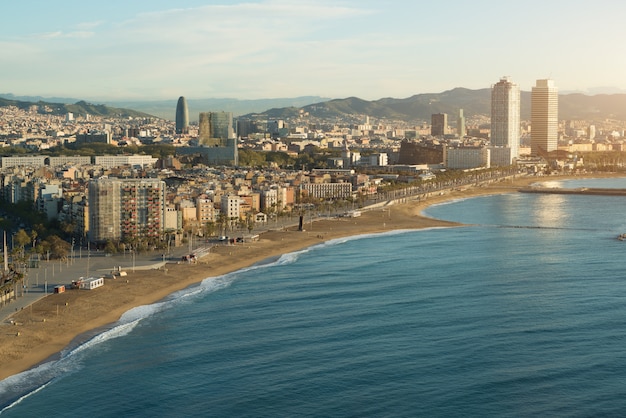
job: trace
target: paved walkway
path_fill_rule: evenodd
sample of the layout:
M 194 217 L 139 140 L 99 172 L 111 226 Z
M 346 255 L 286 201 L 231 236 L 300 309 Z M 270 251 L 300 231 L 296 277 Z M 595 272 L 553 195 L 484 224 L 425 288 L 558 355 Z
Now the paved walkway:
M 175 263 L 181 260 L 182 255 L 189 253 L 189 247 L 185 245 L 175 249 L 168 255 L 156 253 L 132 255 L 127 253 L 107 256 L 103 251 L 89 251 L 84 250 L 75 253 L 73 257 L 64 262 L 58 261 L 41 261 L 38 268 L 29 268 L 26 275 L 24 289 L 18 289 L 18 297 L 0 308 L 0 324 L 6 321 L 9 316 L 33 303 L 43 297 L 54 292 L 54 287 L 58 285 L 70 285 L 72 281 L 79 278 L 107 274 L 118 268 L 128 271 L 147 269 L 154 269 L 164 266 L 167 262 Z M 208 243 L 199 248 L 194 248 L 195 252 L 207 254 L 209 248 Z

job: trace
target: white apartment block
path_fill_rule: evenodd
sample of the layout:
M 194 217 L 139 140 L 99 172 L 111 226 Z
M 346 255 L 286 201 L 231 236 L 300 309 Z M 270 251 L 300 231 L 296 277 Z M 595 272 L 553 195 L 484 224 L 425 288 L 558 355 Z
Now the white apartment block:
M 164 217 L 164 227 L 165 231 L 176 231 L 182 228 L 182 213 L 175 208 L 169 206 L 165 208 Z
M 49 167 L 55 167 L 67 165 L 91 165 L 91 157 L 87 156 L 59 156 L 55 157 L 49 157 Z
M 490 149 L 487 147 L 444 147 L 444 165 L 450 169 L 462 169 L 485 168 L 490 168 Z
M 310 197 L 320 199 L 345 199 L 352 196 L 352 184 L 347 182 L 343 183 L 308 183 L 302 184 L 302 190 Z
M 261 211 L 265 211 L 269 210 L 273 208 L 276 209 L 279 203 L 278 191 L 275 189 L 269 189 L 267 190 L 263 190 L 261 194 Z
M 101 166 L 105 168 L 111 168 L 128 165 L 133 166 L 139 166 L 143 167 L 148 166 L 154 166 L 158 159 L 148 155 L 107 155 L 103 156 L 98 156 L 94 157 L 94 161 L 95 165 Z
M 41 167 L 45 166 L 45 160 L 49 157 L 44 156 L 30 155 L 25 155 L 21 156 L 2 157 L 1 160 L 2 168 L 11 167 L 27 166 L 30 167 Z
M 365 156 L 360 159 L 360 165 L 369 166 L 375 166 L 380 167 L 388 165 L 388 153 L 375 153 L 377 154 L 372 154 L 368 156 Z
M 240 209 L 242 200 L 238 195 L 229 195 L 222 196 L 221 201 L 221 212 L 224 213 L 227 219 L 240 219 Z

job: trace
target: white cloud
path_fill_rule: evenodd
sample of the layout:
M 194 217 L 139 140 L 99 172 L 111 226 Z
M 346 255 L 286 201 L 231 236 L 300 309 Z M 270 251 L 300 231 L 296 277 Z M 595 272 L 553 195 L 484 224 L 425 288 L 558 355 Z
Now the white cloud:
M 86 22 L 77 23 L 76 26 L 75 24 L 76 29 L 84 31 L 92 30 L 97 28 L 103 25 L 105 22 L 101 20 L 98 21 Z
M 35 34 L 30 38 L 37 40 L 44 40 L 67 39 L 79 39 L 90 38 L 94 36 L 94 32 L 86 31 L 75 31 L 71 32 L 55 31 L 56 32 L 51 32 Z

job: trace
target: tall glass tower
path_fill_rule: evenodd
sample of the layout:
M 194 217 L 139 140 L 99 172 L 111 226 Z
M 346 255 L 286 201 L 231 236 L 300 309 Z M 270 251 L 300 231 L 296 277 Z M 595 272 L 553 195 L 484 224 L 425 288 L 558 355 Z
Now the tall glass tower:
M 199 115 L 199 142 L 201 145 L 212 146 L 226 146 L 227 140 L 235 138 L 233 124 L 233 117 L 231 112 L 201 112 Z
M 536 86 L 532 87 L 531 100 L 531 156 L 543 156 L 548 152 L 556 150 L 558 146 L 558 90 L 553 80 L 547 79 L 536 80 Z
M 520 136 L 520 87 L 509 79 L 509 77 L 502 77 L 499 82 L 492 86 L 491 99 L 491 131 L 490 144 L 494 147 L 506 147 L 510 148 L 510 163 L 519 156 Z
M 175 118 L 176 132 L 178 134 L 189 134 L 189 119 L 188 108 L 187 103 L 185 97 L 181 96 L 178 100 L 176 110 L 176 120 Z

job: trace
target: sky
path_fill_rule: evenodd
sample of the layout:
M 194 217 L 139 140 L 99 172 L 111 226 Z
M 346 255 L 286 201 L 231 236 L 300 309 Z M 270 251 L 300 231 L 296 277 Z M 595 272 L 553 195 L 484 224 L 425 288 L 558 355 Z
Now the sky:
M 506 75 L 523 90 L 529 91 L 537 79 L 552 78 L 561 92 L 626 92 L 626 56 L 621 45 L 626 38 L 626 3 L 622 0 L 526 0 L 522 2 L 495 0 L 241 0 L 99 0 L 7 0 L 0 3 L 0 93 L 99 100 L 143 100 L 223 98 L 252 99 L 315 96 L 334 98 L 358 97 L 369 101 L 386 97 L 403 98 L 422 93 L 438 93 L 458 87 L 473 89 L 488 88 Z

